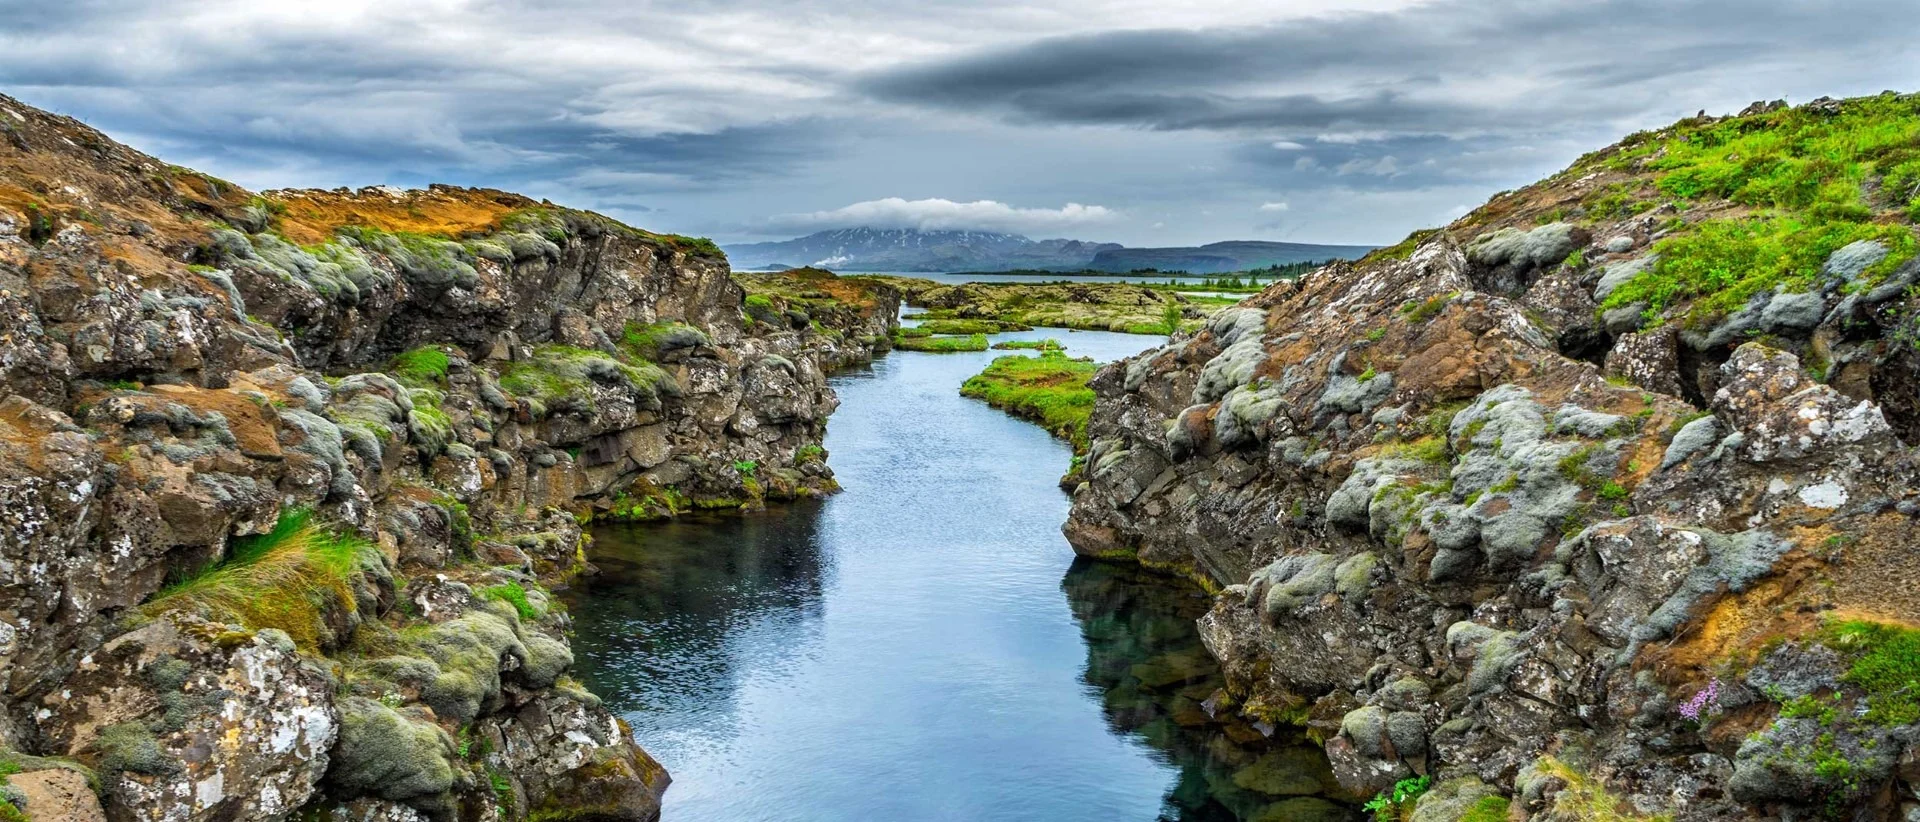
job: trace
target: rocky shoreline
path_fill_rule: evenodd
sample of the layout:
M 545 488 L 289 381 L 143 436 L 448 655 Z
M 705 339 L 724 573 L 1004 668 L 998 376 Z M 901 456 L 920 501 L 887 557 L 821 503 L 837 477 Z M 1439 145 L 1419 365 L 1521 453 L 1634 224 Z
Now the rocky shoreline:
M 1415 819 L 1920 819 L 1920 659 L 1919 460 L 1914 448 L 1912 319 L 1918 311 L 1912 205 L 1901 193 L 1920 168 L 1897 138 L 1883 147 L 1866 133 L 1910 134 L 1920 120 L 1920 98 L 1891 95 L 1794 107 L 1758 104 L 1735 118 L 1695 118 L 1588 156 L 1552 179 L 1500 196 L 1446 228 L 1274 287 L 1162 347 L 1098 372 L 1085 477 L 1064 532 L 1080 554 L 1176 572 L 1216 592 L 1200 633 L 1227 673 L 1231 710 L 1254 720 L 1303 726 L 1324 745 L 1342 787 L 1378 799 L 1383 815 Z M 1770 187 L 1777 178 L 1827 185 L 1817 202 Z M 1819 166 L 1813 155 L 1844 144 L 1853 165 Z
M 593 696 L 568 679 L 567 619 L 544 591 L 585 569 L 583 524 L 597 517 L 647 518 L 835 491 L 820 440 L 836 401 L 824 375 L 884 351 L 901 295 L 886 284 L 795 283 L 787 296 L 743 290 L 710 242 L 638 231 L 598 215 L 484 189 L 253 192 L 140 154 L 75 121 L 0 100 L 0 575 L 0 665 L 8 674 L 0 738 L 12 783 L 7 803 L 80 818 L 194 820 L 283 818 L 294 813 L 352 819 L 655 819 L 667 777 Z

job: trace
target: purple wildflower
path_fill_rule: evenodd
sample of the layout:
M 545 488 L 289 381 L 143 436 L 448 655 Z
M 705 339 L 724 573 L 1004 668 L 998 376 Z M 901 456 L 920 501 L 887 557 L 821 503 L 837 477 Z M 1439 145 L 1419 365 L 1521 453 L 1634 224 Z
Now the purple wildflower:
M 1719 700 L 1721 689 L 1721 682 L 1717 677 L 1710 680 L 1707 686 L 1678 707 L 1678 713 L 1685 719 L 1696 722 L 1700 722 L 1718 713 L 1720 709 Z

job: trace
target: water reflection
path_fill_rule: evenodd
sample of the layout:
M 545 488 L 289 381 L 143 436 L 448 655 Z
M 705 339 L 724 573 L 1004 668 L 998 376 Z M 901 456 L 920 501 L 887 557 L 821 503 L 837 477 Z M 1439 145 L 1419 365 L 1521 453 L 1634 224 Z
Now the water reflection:
M 779 506 L 764 514 L 597 527 L 590 557 L 603 571 L 562 595 L 574 617 L 578 676 L 634 727 L 636 737 L 675 777 L 665 799 L 665 822 L 851 822 L 1012 820 L 1110 822 L 1318 819 L 1325 806 L 1308 795 L 1325 769 L 1314 749 L 1232 745 L 1245 726 L 1208 726 L 1198 706 L 1219 683 L 1191 624 L 1205 601 L 1178 594 L 1168 581 L 1128 577 L 1120 569 L 1079 566 L 1061 583 L 1074 555 L 1058 531 L 1069 503 L 1055 484 L 1071 449 L 1037 427 L 958 395 L 959 384 L 1005 351 L 943 355 L 895 352 L 867 369 L 832 378 L 842 400 L 825 443 L 845 491 L 821 503 Z M 997 338 L 1061 337 L 1071 353 L 1111 361 L 1159 342 L 1141 336 L 1041 329 Z
M 1169 822 L 1256 822 L 1343 820 L 1354 818 L 1353 810 L 1322 797 L 1340 793 L 1322 752 L 1305 739 L 1281 734 L 1270 740 L 1253 728 L 1222 715 L 1217 721 L 1208 707 L 1224 685 L 1219 668 L 1202 645 L 1194 622 L 1209 606 L 1204 592 L 1133 567 L 1080 560 L 1071 568 L 1062 584 L 1087 643 L 1086 681 L 1098 691 L 1112 730 L 1142 739 L 1179 769 L 1175 784 L 1167 791 L 1160 819 Z
M 739 670 L 777 674 L 818 640 L 825 568 L 818 542 L 819 503 L 800 503 L 749 516 L 687 516 L 667 523 L 596 528 L 591 560 L 601 572 L 578 582 L 566 598 L 573 607 L 578 676 L 633 723 L 638 736 L 666 749 L 681 749 L 719 744 L 739 730 L 733 721 Z

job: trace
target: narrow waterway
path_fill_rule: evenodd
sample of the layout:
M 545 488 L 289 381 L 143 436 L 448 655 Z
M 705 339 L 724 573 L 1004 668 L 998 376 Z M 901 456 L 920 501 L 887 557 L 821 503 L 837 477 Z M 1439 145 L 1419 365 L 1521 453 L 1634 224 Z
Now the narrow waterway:
M 1121 567 L 1076 562 L 1059 531 L 1069 500 L 1054 484 L 1070 460 L 1069 448 L 1034 426 L 957 395 L 959 385 L 1001 352 L 945 355 L 895 351 L 868 369 L 833 378 L 842 401 L 825 442 L 845 492 L 823 502 L 783 506 L 759 515 L 689 518 L 667 523 L 596 527 L 592 559 L 602 572 L 564 595 L 575 619 L 578 675 L 634 728 L 635 737 L 672 773 L 665 822 L 968 820 L 1345 820 L 1352 812 L 1317 797 L 1331 787 L 1317 748 L 1266 741 L 1249 728 L 1213 725 L 1202 705 L 1221 683 L 1192 626 L 1207 603 L 1197 592 Z M 1062 338 L 1072 355 L 1111 361 L 1156 343 L 1150 337 L 1054 329 L 995 338 Z

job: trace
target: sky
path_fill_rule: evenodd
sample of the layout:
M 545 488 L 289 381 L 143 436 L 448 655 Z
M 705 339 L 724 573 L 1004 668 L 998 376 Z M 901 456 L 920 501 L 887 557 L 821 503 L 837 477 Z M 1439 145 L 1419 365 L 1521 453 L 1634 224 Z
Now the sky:
M 1732 113 L 1752 101 L 1920 90 L 1920 6 L 1913 0 L 1409 0 L 1238 2 L 1223 0 L 414 0 L 195 0 L 0 0 L 0 93 L 86 121 L 138 149 L 257 189 L 453 183 L 500 188 L 606 213 L 638 226 L 743 243 L 851 226 L 984 229 L 1151 246 L 1243 239 L 1382 244 L 1463 214 L 1498 191 L 1527 184 L 1626 134 L 1696 113 Z

